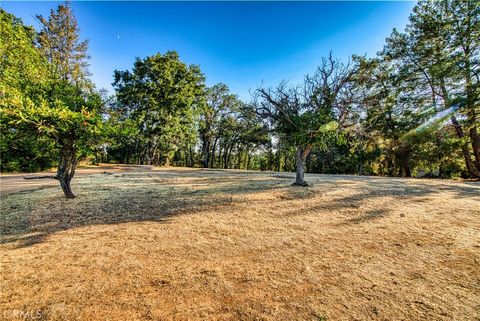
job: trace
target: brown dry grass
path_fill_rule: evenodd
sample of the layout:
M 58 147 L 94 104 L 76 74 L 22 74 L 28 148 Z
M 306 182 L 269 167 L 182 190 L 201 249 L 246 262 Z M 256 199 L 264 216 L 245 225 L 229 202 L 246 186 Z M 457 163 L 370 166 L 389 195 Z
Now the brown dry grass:
M 61 199 L 58 187 L 4 195 L 1 206 L 2 221 L 0 318 L 11 319 L 18 317 L 54 320 L 424 320 L 480 320 L 480 184 L 471 182 L 309 175 L 306 179 L 315 184 L 307 188 L 289 186 L 292 181 L 283 174 L 230 171 L 212 171 L 170 169 L 151 172 L 85 176 L 74 179 L 74 190 L 79 196 L 73 200 Z

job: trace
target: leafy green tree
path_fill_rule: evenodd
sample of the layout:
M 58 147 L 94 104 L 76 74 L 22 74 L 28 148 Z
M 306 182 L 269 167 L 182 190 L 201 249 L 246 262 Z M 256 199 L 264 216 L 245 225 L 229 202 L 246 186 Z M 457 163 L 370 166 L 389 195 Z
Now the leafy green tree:
M 403 88 L 402 93 L 417 101 L 423 98 L 422 106 L 430 106 L 431 115 L 447 110 L 451 110 L 450 119 L 458 139 L 461 143 L 461 154 L 464 159 L 467 170 L 471 176 L 479 177 L 480 169 L 478 160 L 480 155 L 480 141 L 478 137 L 478 109 L 479 103 L 478 86 L 479 50 L 480 8 L 477 1 L 445 1 L 421 1 L 416 5 L 410 19 L 410 23 L 403 34 L 395 30 L 388 39 L 383 55 L 386 59 L 395 63 L 404 83 L 409 83 L 409 87 Z M 472 160 L 472 154 L 476 160 Z M 422 113 L 427 109 L 423 108 Z
M 240 134 L 237 141 L 237 163 L 236 168 L 250 169 L 252 156 L 255 151 L 261 150 L 266 151 L 269 156 L 269 169 L 271 170 L 273 166 L 273 153 L 270 154 L 272 147 L 270 131 L 258 116 L 254 105 L 250 104 L 241 104 L 238 119 L 239 117 L 240 129 Z
M 64 81 L 84 89 L 91 89 L 94 87 L 88 77 L 90 74 L 88 70 L 90 56 L 88 54 L 88 40 L 80 41 L 80 32 L 77 20 L 71 8 L 69 1 L 64 4 L 60 4 L 56 10 L 51 10 L 48 19 L 40 15 L 36 15 L 37 19 L 41 24 L 41 29 L 38 35 L 38 41 L 39 47 L 49 63 L 50 75 L 52 79 Z
M 469 170 L 472 175 L 480 178 L 480 137 L 478 133 L 480 124 L 479 118 L 480 110 L 480 79 L 479 75 L 480 63 L 480 2 L 471 0 L 465 1 L 447 1 L 445 0 L 441 3 L 442 7 L 438 9 L 441 14 L 445 15 L 448 26 L 447 31 L 450 41 L 450 58 L 454 67 L 453 72 L 461 81 L 460 94 L 463 99 L 463 103 L 459 112 L 466 117 L 465 128 L 468 132 L 470 142 L 475 160 L 476 170 L 473 170 L 473 165 Z M 461 134 L 457 129 L 457 135 L 461 138 Z M 454 126 L 458 127 L 455 123 Z
M 85 96 L 77 87 L 67 83 L 57 83 L 55 87 L 58 92 L 52 93 L 51 88 L 44 89 L 42 96 L 36 103 L 25 103 L 15 109 L 9 109 L 8 114 L 12 119 L 11 124 L 24 131 L 29 131 L 33 134 L 39 134 L 55 141 L 56 148 L 59 152 L 59 162 L 56 176 L 66 197 L 71 198 L 75 197 L 70 186 L 71 181 L 74 176 L 77 163 L 78 152 L 86 148 L 96 141 L 96 138 L 101 136 L 101 129 L 102 119 L 100 113 L 103 103 L 101 98 L 96 92 Z M 52 96 L 56 97 L 54 101 L 49 101 Z
M 92 135 L 98 132 L 101 121 L 99 115 L 102 103 L 100 96 L 93 91 L 93 86 L 88 78 L 88 61 L 89 57 L 87 53 L 88 41 L 80 41 L 80 33 L 76 19 L 68 2 L 58 6 L 56 10 L 51 10 L 48 20 L 40 15 L 36 17 L 42 25 L 38 38 L 39 47 L 49 63 L 49 76 L 50 80 L 45 97 L 48 103 L 37 109 L 32 111 L 32 122 L 42 129 L 45 133 L 54 137 L 60 149 L 60 154 L 57 172 L 57 177 L 66 197 L 71 198 L 75 197 L 70 187 L 70 183 L 75 173 L 77 161 L 77 152 L 83 143 L 87 143 Z
M 221 119 L 238 108 L 239 101 L 235 95 L 231 93 L 225 84 L 217 84 L 212 87 L 207 89 L 205 103 L 200 110 L 199 134 L 201 141 L 202 167 L 206 168 L 210 166 L 212 154 L 214 157 L 216 144 L 220 134 L 219 127 Z
M 37 90 L 39 86 L 47 81 L 47 69 L 48 65 L 41 53 L 35 46 L 36 31 L 31 27 L 25 26 L 21 20 L 0 8 L 0 131 L 1 143 L 0 141 L 1 171 L 32 171 L 51 167 L 53 159 L 50 152 L 52 141 L 36 135 L 32 135 L 11 125 L 12 118 L 8 112 L 20 107 L 25 103 L 35 103 L 38 95 Z
M 257 116 L 254 106 L 237 101 L 236 108 L 227 113 L 223 114 L 219 121 L 218 132 L 215 139 L 219 146 L 219 166 L 225 168 L 249 168 L 253 150 L 270 145 L 270 137 L 268 131 Z
M 179 55 L 172 50 L 163 55 L 159 53 L 144 59 L 137 58 L 132 71 L 115 71 L 114 87 L 116 91 L 118 102 L 126 115 L 134 121 L 142 138 L 141 145 L 142 153 L 146 158 L 142 159 L 142 163 L 168 165 L 175 152 L 185 140 L 194 140 L 196 133 L 195 123 L 198 113 L 198 109 L 203 103 L 204 77 L 197 66 L 188 66 L 179 59 Z
M 9 127 L 7 132 L 24 133 L 34 137 L 38 136 L 53 143 L 59 156 L 57 172 L 57 178 L 67 199 L 74 197 L 70 184 L 75 172 L 78 152 L 87 149 L 91 142 L 93 137 L 99 134 L 101 120 L 100 111 L 103 103 L 100 96 L 89 89 L 82 87 L 80 82 L 70 73 L 78 67 L 81 60 L 70 60 L 71 68 L 67 70 L 51 65 L 57 63 L 64 64 L 64 62 L 50 59 L 44 55 L 47 49 L 41 41 L 37 48 L 32 41 L 35 32 L 31 29 L 23 27 L 20 21 L 2 11 L 2 29 L 6 34 L 11 32 L 6 38 L 2 37 L 2 50 L 13 50 L 15 56 L 5 53 L 2 71 L 6 76 L 2 85 L 2 89 L 5 93 L 2 98 L 2 125 Z M 69 34 L 62 31 L 69 28 L 71 22 L 74 17 L 69 7 L 61 5 L 58 10 L 63 18 L 61 19 L 52 11 L 51 21 L 43 19 L 44 29 L 51 23 L 59 24 L 55 29 L 59 34 L 52 38 L 56 43 L 48 43 L 48 50 L 53 55 L 61 57 L 68 57 L 68 53 L 62 52 L 71 50 L 70 55 L 77 55 L 77 49 L 62 45 L 71 41 L 76 42 L 78 38 L 78 30 L 70 30 Z M 59 77 L 59 69 L 66 74 Z M 71 31 L 77 35 L 71 40 Z M 27 60 L 15 61 L 19 58 Z M 58 56 L 54 51 L 59 51 Z
M 359 70 L 356 81 L 359 88 L 362 93 L 361 104 L 363 111 L 363 116 L 360 120 L 363 136 L 368 138 L 373 145 L 382 151 L 380 163 L 380 174 L 394 176 L 411 176 L 411 153 L 414 148 L 410 141 L 402 139 L 408 132 L 420 125 L 422 119 L 416 113 L 412 112 L 412 108 L 418 101 L 406 98 L 402 93 L 402 88 L 408 92 L 410 88 L 404 89 L 405 84 L 395 67 L 390 63 L 382 59 L 367 59 L 356 57 L 359 62 Z

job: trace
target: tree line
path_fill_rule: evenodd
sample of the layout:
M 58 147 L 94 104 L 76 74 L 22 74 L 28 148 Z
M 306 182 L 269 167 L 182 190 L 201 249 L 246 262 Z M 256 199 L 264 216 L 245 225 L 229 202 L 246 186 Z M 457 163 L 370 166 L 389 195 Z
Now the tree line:
M 41 30 L 25 26 L 20 19 L 0 9 L 1 24 L 0 61 L 1 171 L 34 171 L 58 166 L 57 176 L 67 197 L 73 197 L 70 185 L 78 159 L 86 159 L 96 162 L 286 171 L 296 171 L 296 185 L 305 185 L 304 172 L 365 175 L 480 178 L 479 96 L 480 46 L 480 3 L 476 1 L 418 1 L 404 31 L 393 30 L 381 51 L 373 58 L 353 55 L 349 61 L 342 61 L 331 55 L 322 59 L 319 66 L 298 83 L 282 82 L 273 87 L 261 87 L 254 90 L 249 101 L 243 101 L 223 83 L 208 87 L 199 66 L 184 64 L 177 52 L 171 51 L 137 59 L 130 70 L 115 70 L 113 78 L 113 96 L 94 87 L 88 71 L 88 42 L 81 39 L 78 25 L 69 3 L 59 5 L 48 17 L 37 16 Z

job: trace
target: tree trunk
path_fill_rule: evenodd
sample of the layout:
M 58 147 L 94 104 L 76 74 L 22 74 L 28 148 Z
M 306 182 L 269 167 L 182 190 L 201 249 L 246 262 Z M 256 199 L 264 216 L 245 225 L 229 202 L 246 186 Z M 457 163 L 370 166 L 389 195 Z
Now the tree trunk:
M 225 145 L 222 150 L 222 167 L 226 169 L 227 168 L 226 165 L 228 149 L 228 147 L 229 146 Z
M 202 137 L 202 166 L 203 168 L 207 168 L 209 167 L 210 149 L 210 139 L 206 137 Z
M 458 138 L 461 140 L 461 147 L 462 153 L 469 175 L 475 177 L 480 177 L 480 170 L 476 168 L 471 158 L 468 142 L 465 141 L 465 136 L 462 127 L 459 123 L 455 116 L 451 116 L 451 121 L 453 125 Z M 446 87 L 443 79 L 441 77 L 440 80 L 441 85 L 440 87 L 442 92 L 444 103 L 445 108 L 451 107 L 450 101 Z M 466 104 L 468 110 L 469 100 L 470 98 L 468 93 L 469 89 L 467 85 L 467 100 Z
M 233 150 L 233 142 L 231 146 L 229 149 L 227 154 L 226 165 L 227 167 L 225 168 L 229 168 L 231 162 L 230 162 L 232 150 Z M 233 163 L 232 166 L 233 167 L 234 167 Z
M 458 138 L 462 140 L 461 145 L 462 152 L 466 165 L 468 171 L 471 176 L 476 177 L 480 177 L 480 172 L 476 167 L 473 162 L 471 158 L 470 152 L 468 147 L 468 143 L 464 141 L 465 137 L 463 130 L 461 126 L 455 116 L 452 116 L 451 119 L 452 125 L 453 123 Z
M 194 154 L 193 145 L 190 145 L 189 147 L 189 151 L 190 153 L 189 158 L 190 162 L 189 167 L 195 167 L 195 163 Z M 208 168 L 208 164 L 207 162 L 207 166 Z
M 308 186 L 304 179 L 305 167 L 305 165 L 306 159 L 311 150 L 313 146 L 310 144 L 305 145 L 307 146 L 301 146 L 297 148 L 296 157 L 296 180 L 294 184 L 292 185 L 299 186 Z
M 75 196 L 72 191 L 70 184 L 75 172 L 76 165 L 77 161 L 76 154 L 76 149 L 73 143 L 69 142 L 69 143 L 63 145 L 60 151 L 60 157 L 58 166 L 57 171 L 57 178 L 59 181 L 62 189 L 66 198 L 74 198 Z
M 402 159 L 400 162 L 400 176 L 403 177 L 411 177 L 411 172 L 410 167 L 407 160 Z
M 472 50 L 471 46 L 472 42 L 470 31 L 471 22 L 470 15 L 467 15 L 467 28 L 466 32 L 467 38 L 463 42 L 462 47 L 465 61 L 464 70 L 465 86 L 466 100 L 465 100 L 467 115 L 467 120 L 473 153 L 475 160 L 475 165 L 478 178 L 480 170 L 480 138 L 477 131 L 477 119 L 475 101 L 476 103 L 475 94 L 475 89 L 472 74 L 473 68 L 471 58 L 472 60 Z M 472 9 L 469 2 L 468 4 L 468 9 Z
M 210 167 L 213 168 L 215 167 L 215 155 L 216 149 L 218 138 L 219 137 L 215 138 L 211 153 L 210 162 Z
M 411 171 L 409 162 L 410 156 L 410 149 L 406 146 L 400 146 L 395 154 L 395 158 L 396 163 L 399 167 L 399 175 L 402 177 L 411 177 Z
M 476 163 L 477 170 L 480 171 L 480 137 L 476 128 L 476 124 L 473 124 L 473 126 L 469 131 L 472 142 L 472 147 Z

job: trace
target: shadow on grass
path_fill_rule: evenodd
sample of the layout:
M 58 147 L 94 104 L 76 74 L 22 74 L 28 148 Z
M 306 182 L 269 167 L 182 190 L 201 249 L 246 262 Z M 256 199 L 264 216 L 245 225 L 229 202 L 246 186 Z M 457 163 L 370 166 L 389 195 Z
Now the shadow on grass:
M 175 172 L 170 171 L 155 174 L 151 172 L 119 175 L 93 175 L 79 178 L 74 188 L 78 196 L 73 199 L 63 199 L 58 188 L 50 187 L 35 191 L 23 191 L 7 195 L 2 199 L 1 210 L 0 243 L 11 243 L 18 247 L 24 247 L 43 242 L 51 234 L 68 229 L 93 225 L 148 221 L 168 223 L 172 216 L 190 214 L 206 210 L 214 210 L 219 207 L 232 206 L 240 200 L 234 196 L 284 188 L 284 184 L 276 180 L 258 177 L 253 178 L 249 173 L 245 175 L 225 173 L 220 178 L 216 172 L 185 171 Z
M 289 216 L 303 215 L 310 212 L 342 212 L 347 216 L 354 215 L 353 217 L 347 218 L 339 225 L 359 224 L 387 217 L 396 206 L 396 202 L 406 201 L 417 204 L 428 202 L 430 197 L 440 193 L 447 193 L 457 199 L 468 198 L 477 198 L 480 202 L 480 184 L 476 183 L 470 184 L 443 184 L 436 180 L 429 183 L 414 179 L 371 177 L 351 176 L 319 175 L 315 184 L 315 178 L 310 178 L 310 182 L 314 181 L 315 190 L 310 194 L 304 193 L 303 197 L 308 204 L 300 209 L 290 212 Z M 347 188 L 350 193 L 322 202 L 322 193 L 326 193 L 337 188 Z M 392 201 L 387 203 L 377 200 L 386 196 Z M 372 202 L 378 203 L 378 207 L 372 208 Z M 313 197 L 317 199 L 308 200 Z
M 325 175 L 311 175 L 306 178 L 312 185 L 305 188 L 291 186 L 292 178 L 288 175 L 272 175 L 272 173 L 208 170 L 170 170 L 157 172 L 127 173 L 120 175 L 95 175 L 80 177 L 75 187 L 78 197 L 70 200 L 62 198 L 59 189 L 54 192 L 52 187 L 30 192 L 20 192 L 9 195 L 2 199 L 1 210 L 0 243 L 13 243 L 16 247 L 24 247 L 43 242 L 48 236 L 56 232 L 78 227 L 93 225 L 148 221 L 168 224 L 173 216 L 198 213 L 205 210 L 214 211 L 220 207 L 231 206 L 246 200 L 238 196 L 269 192 L 278 192 L 278 201 L 289 200 L 305 202 L 301 209 L 292 212 L 288 215 L 301 215 L 309 211 L 322 211 L 357 210 L 370 200 L 385 196 L 392 196 L 396 199 L 407 199 L 417 202 L 422 202 L 433 194 L 446 192 L 453 193 L 454 197 L 461 198 L 479 197 L 480 185 L 430 184 L 421 181 L 411 180 Z M 365 211 L 362 215 L 346 220 L 344 224 L 356 224 L 384 217 L 390 212 L 388 207 Z M 348 189 L 348 194 L 328 201 L 322 198 L 321 194 L 342 189 Z

